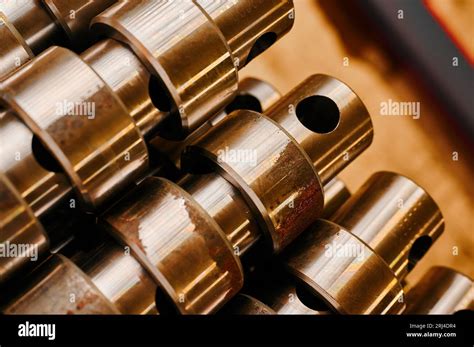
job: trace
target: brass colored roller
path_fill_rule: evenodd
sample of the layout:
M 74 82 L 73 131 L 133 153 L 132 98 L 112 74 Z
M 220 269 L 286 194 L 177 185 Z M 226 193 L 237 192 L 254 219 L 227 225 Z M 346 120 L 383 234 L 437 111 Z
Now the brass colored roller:
M 412 288 L 407 291 L 406 298 L 407 308 L 405 314 L 451 314 L 466 311 L 474 311 L 474 283 L 472 279 L 461 273 L 450 268 L 440 266 L 436 266 L 429 269 L 419 281 Z
M 149 155 L 146 142 L 155 132 L 182 118 L 186 126 L 176 130 L 182 137 L 222 109 L 236 93 L 237 69 L 232 58 L 232 53 L 220 27 L 237 36 L 243 33 L 252 48 L 263 31 L 270 30 L 279 38 L 291 28 L 294 19 L 285 16 L 294 10 L 291 1 L 272 2 L 257 8 L 249 2 L 218 2 L 225 7 L 210 6 L 219 22 L 219 27 L 202 6 L 192 2 L 120 2 L 97 18 L 94 28 L 100 30 L 104 25 L 98 23 L 110 15 L 111 20 L 124 21 L 132 26 L 138 23 L 148 30 L 136 32 L 132 40 L 125 40 L 113 30 L 105 30 L 125 44 L 111 38 L 97 43 L 79 56 L 63 48 L 54 47 L 42 53 L 30 63 L 0 82 L 1 126 L 22 129 L 20 137 L 8 133 L 5 139 L 12 142 L 2 146 L 1 168 L 5 168 L 20 195 L 30 204 L 37 218 L 59 207 L 75 206 L 77 198 L 82 204 L 77 208 L 92 212 L 103 211 L 118 194 L 141 179 L 149 172 Z M 102 6 L 107 7 L 112 2 L 88 3 L 83 6 L 80 0 L 65 2 L 58 0 L 49 0 L 44 3 L 61 26 L 75 39 L 84 38 L 83 31 L 91 15 Z M 243 11 L 256 19 L 254 30 L 232 17 L 226 17 L 231 27 L 226 26 L 221 15 L 224 8 L 230 11 Z M 163 28 L 173 28 L 173 33 L 183 40 L 162 41 L 157 33 L 163 33 Z M 161 44 L 165 51 L 153 57 L 141 54 L 143 47 L 152 47 Z M 170 96 L 180 92 L 185 103 L 173 110 Z M 174 19 L 181 9 L 188 11 L 176 23 Z M 190 51 L 200 50 L 199 59 L 191 58 Z M 77 17 L 64 18 L 69 8 Z M 19 16 L 17 29 L 23 28 L 23 17 Z M 165 74 L 173 84 L 162 84 Z M 259 46 L 258 55 L 269 46 Z M 28 7 L 33 12 L 40 11 L 40 7 Z M 185 70 L 177 62 L 186 62 Z M 24 174 L 30 169 L 34 173 L 30 176 Z M 12 13 L 19 14 L 17 7 Z
M 373 175 L 338 211 L 331 222 L 326 220 L 319 220 L 288 248 L 284 256 L 284 261 L 290 272 L 298 278 L 318 297 L 325 301 L 332 310 L 340 313 L 357 314 L 388 314 L 401 313 L 405 308 L 405 299 L 401 282 L 407 273 L 425 253 L 433 241 L 439 237 L 444 228 L 443 218 L 436 204 L 428 194 L 414 182 L 405 177 L 389 172 L 380 172 Z

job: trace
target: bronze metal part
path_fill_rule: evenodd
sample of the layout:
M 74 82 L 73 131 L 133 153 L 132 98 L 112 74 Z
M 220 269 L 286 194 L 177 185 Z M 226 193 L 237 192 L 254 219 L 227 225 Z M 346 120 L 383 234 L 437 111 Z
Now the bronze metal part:
M 57 44 L 63 44 L 65 40 L 74 48 L 81 49 L 93 41 L 93 36 L 89 31 L 89 25 L 92 18 L 113 4 L 116 0 L 9 0 L 0 2 L 0 37 L 2 44 L 0 50 L 0 78 L 15 70 L 41 52 L 51 46 Z
M 407 178 L 388 172 L 381 172 L 373 175 L 342 207 L 331 222 L 319 219 L 314 225 L 289 247 L 284 258 L 290 272 L 300 279 L 318 296 L 325 300 L 334 311 L 342 313 L 363 314 L 400 313 L 406 308 L 401 282 L 407 273 L 416 263 L 426 250 L 426 243 L 417 241 L 427 235 L 435 241 L 443 230 L 444 222 L 437 206 L 424 190 Z M 391 257 L 392 253 L 381 247 L 390 239 L 391 246 L 398 251 L 396 259 Z M 418 218 L 425 222 L 418 224 L 410 221 L 414 213 L 421 213 Z
M 407 308 L 405 314 L 451 314 L 466 311 L 474 311 L 474 283 L 472 279 L 465 275 L 450 268 L 440 266 L 436 266 L 429 269 L 419 281 L 412 288 L 407 291 L 406 298 Z
M 163 179 L 150 177 L 141 183 L 134 192 L 127 196 L 103 217 L 112 235 L 125 245 L 130 247 L 137 258 L 157 282 L 160 287 L 176 305 L 181 313 L 210 313 L 215 311 L 241 288 L 243 283 L 243 273 L 240 262 L 219 226 L 191 196 L 174 183 Z
M 5 105 L 9 106 L 31 129 L 56 158 L 62 166 L 88 208 L 95 208 L 101 205 L 105 200 L 139 176 L 147 168 L 148 158 L 146 146 L 142 137 L 120 100 L 100 78 L 77 55 L 63 48 L 55 47 L 48 50 L 36 58 L 34 64 L 29 64 L 4 80 L 0 87 L 0 97 Z M 68 88 L 69 80 L 79 81 Z
M 278 29 L 280 35 L 291 29 L 292 21 L 282 20 L 284 16 L 293 6 L 291 1 L 285 1 L 286 6 L 280 6 L 281 2 L 268 2 L 268 7 L 254 7 L 251 2 L 234 2 L 230 1 L 216 2 L 203 1 L 199 5 L 194 2 L 177 2 L 165 1 L 159 2 L 146 0 L 138 2 L 119 2 L 102 13 L 93 20 L 92 29 L 105 33 L 111 37 L 126 42 L 155 76 L 159 79 L 157 83 L 165 87 L 168 95 L 172 100 L 175 117 L 180 119 L 177 132 L 186 135 L 196 129 L 209 117 L 221 109 L 234 97 L 237 90 L 237 69 L 243 66 L 235 62 L 233 48 L 227 40 L 239 35 L 246 36 L 249 32 L 245 22 L 226 15 L 244 11 L 256 17 L 251 30 L 252 35 L 259 35 L 261 28 Z M 224 26 L 221 21 L 224 17 L 234 19 Z M 200 55 L 192 54 L 199 47 Z M 258 15 L 262 10 L 266 12 L 265 16 Z
M 30 290 L 26 292 L 4 308 L 3 312 L 7 314 L 25 314 L 29 313 L 42 314 L 60 313 L 69 314 L 115 314 L 119 313 L 116 307 L 105 297 L 82 271 L 68 259 L 60 255 L 55 255 L 51 261 L 46 262 L 36 274 L 36 279 L 35 283 Z
M 371 176 L 364 184 L 343 206 L 332 219 L 336 223 L 361 239 L 382 257 L 399 279 L 403 279 L 444 230 L 444 219 L 436 203 L 424 189 L 408 178 L 391 172 L 378 172 Z
M 45 232 L 28 205 L 20 195 L 8 178 L 0 170 L 0 234 L 1 238 L 0 273 L 0 285 L 11 277 L 18 269 L 34 262 L 39 255 L 49 248 L 49 241 Z
M 195 171 L 197 166 L 201 165 L 203 160 L 209 160 L 218 168 L 219 172 L 239 190 L 253 210 L 256 218 L 271 244 L 274 251 L 279 252 L 317 218 L 323 213 L 323 189 L 317 167 L 324 174 L 327 182 L 334 177 L 328 174 L 335 174 L 371 143 L 373 134 L 369 115 L 356 95 L 341 82 L 324 75 L 316 75 L 307 79 L 271 107 L 267 112 L 268 117 L 254 112 L 241 110 L 232 113 L 214 127 L 204 136 L 189 146 L 182 160 L 187 170 Z M 319 93 L 332 96 L 335 100 L 348 99 L 352 100 L 353 108 L 343 104 L 343 110 L 339 111 L 337 103 Z M 323 157 L 332 156 L 331 165 L 319 166 L 317 156 Z M 353 153 L 345 160 L 342 155 L 347 152 Z M 331 129 L 324 129 L 328 123 L 333 123 Z M 248 158 L 239 158 L 238 155 L 243 152 Z M 327 104 L 334 105 L 335 109 L 328 110 Z M 292 133 L 297 135 L 301 143 L 293 138 Z M 314 149 L 327 148 L 327 153 Z M 306 146 L 311 156 L 306 153 L 302 144 Z M 332 165 L 339 167 L 333 171 Z M 289 172 L 299 172 L 294 176 Z M 337 148 L 341 152 L 336 152 L 333 148 Z M 281 121 L 284 125 L 274 122 Z M 342 143 L 336 142 L 337 137 Z

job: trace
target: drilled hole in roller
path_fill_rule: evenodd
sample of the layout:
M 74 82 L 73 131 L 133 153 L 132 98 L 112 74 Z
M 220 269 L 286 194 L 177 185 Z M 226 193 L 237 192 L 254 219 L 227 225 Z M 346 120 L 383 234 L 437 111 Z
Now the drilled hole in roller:
M 175 304 L 165 291 L 160 287 L 158 286 L 156 290 L 155 297 L 155 301 L 157 309 L 160 315 L 177 315 L 180 313 L 178 309 Z
M 308 129 L 314 132 L 322 134 L 330 133 L 336 129 L 340 120 L 340 112 L 336 103 L 331 99 L 325 96 L 318 95 L 314 95 L 301 100 L 297 105 L 296 110 L 296 114 L 301 123 Z
M 297 282 L 295 287 L 296 294 L 298 298 L 304 305 L 313 310 L 321 312 L 326 312 L 331 310 L 326 303 L 320 298 L 316 295 L 311 292 L 308 288 L 306 288 L 304 284 Z
M 225 110 L 227 114 L 229 114 L 234 111 L 240 109 L 249 110 L 262 113 L 262 107 L 260 102 L 257 97 L 254 96 L 250 94 L 238 94 L 234 99 L 226 108 Z
M 255 42 L 252 47 L 248 55 L 245 65 L 249 63 L 249 62 L 269 48 L 269 47 L 275 43 L 277 38 L 277 34 L 273 32 L 267 32 L 259 37 Z
M 170 95 L 166 87 L 162 81 L 158 77 L 151 75 L 149 82 L 149 92 L 150 98 L 154 106 L 159 110 L 163 112 L 167 112 L 171 111 L 173 103 Z
M 417 263 L 425 254 L 428 251 L 432 244 L 432 239 L 428 235 L 424 235 L 416 239 L 416 240 L 413 244 L 409 252 L 408 259 L 408 271 L 412 270 Z
M 35 135 L 34 135 L 32 139 L 32 152 L 38 164 L 42 166 L 45 170 L 53 172 L 64 172 L 61 166 L 54 156 L 50 152 L 44 145 L 40 139 Z

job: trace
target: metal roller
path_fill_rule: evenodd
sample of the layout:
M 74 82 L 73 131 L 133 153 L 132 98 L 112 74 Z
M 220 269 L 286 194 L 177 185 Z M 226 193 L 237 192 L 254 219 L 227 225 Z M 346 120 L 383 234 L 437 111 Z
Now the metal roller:
M 135 124 L 120 100 L 112 90 L 99 78 L 95 72 L 76 55 L 67 49 L 55 47 L 48 50 L 36 58 L 34 63 L 23 68 L 3 81 L 0 86 L 0 98 L 4 106 L 8 107 L 25 122 L 60 164 L 77 190 L 88 209 L 97 208 L 115 193 L 141 175 L 147 167 L 148 155 L 145 143 Z M 78 82 L 70 85 L 65 84 L 65 79 Z
M 29 207 L 21 197 L 9 179 L 0 171 L 0 232 L 2 241 L 0 245 L 0 282 L 7 280 L 20 268 L 31 264 L 38 259 L 39 255 L 49 248 L 49 240 L 43 228 Z
M 56 206 L 67 206 L 65 199 L 77 199 L 72 190 L 77 187 L 78 196 L 88 211 L 102 210 L 114 196 L 127 186 L 142 178 L 148 168 L 148 154 L 144 140 L 151 137 L 163 123 L 170 119 L 169 112 L 156 106 L 161 106 L 166 90 L 156 91 L 156 79 L 154 79 L 148 63 L 141 61 L 128 46 L 112 39 L 101 41 L 87 50 L 79 57 L 62 48 L 52 48 L 36 58 L 32 64 L 5 79 L 0 86 L 5 111 L 9 116 L 1 120 L 10 130 L 14 123 L 16 128 L 22 130 L 22 137 L 7 133 L 8 146 L 2 148 L 2 162 L 0 165 L 16 177 L 13 180 L 26 202 L 34 204 L 31 207 L 38 218 Z M 202 69 L 204 63 L 208 67 L 199 87 L 210 92 L 202 96 L 207 105 L 214 105 L 208 111 L 199 110 L 200 123 L 208 119 L 215 110 L 220 110 L 229 99 L 222 98 L 221 89 L 213 83 L 227 75 L 213 59 L 219 57 L 219 48 L 231 56 L 222 37 L 224 36 L 208 16 L 194 3 L 167 3 L 168 10 L 175 13 L 182 5 L 198 17 L 184 16 L 180 25 L 175 27 L 180 37 L 190 37 L 177 45 L 182 48 L 181 54 L 189 55 L 185 47 L 207 52 L 200 61 L 190 62 L 189 69 Z M 263 16 L 262 7 L 253 7 L 246 2 L 238 8 L 250 14 L 265 17 L 262 21 L 273 31 L 273 23 L 278 26 L 278 38 L 291 28 L 292 21 L 281 21 L 277 16 L 283 9 L 277 6 L 264 9 L 270 13 L 269 16 Z M 151 6 L 150 13 L 141 23 L 151 30 L 150 34 L 170 25 L 171 18 L 165 16 L 162 21 L 155 22 L 151 15 L 159 16 L 161 7 Z M 203 33 L 205 38 L 209 34 L 220 43 L 216 47 L 205 40 L 194 41 L 194 30 L 189 31 L 197 23 L 193 22 L 197 18 L 206 22 Z M 73 32 L 84 24 L 83 19 L 92 7 L 80 7 L 80 0 L 67 5 L 79 9 L 75 22 L 68 22 Z M 194 81 L 194 75 L 181 75 L 182 69 L 169 69 L 170 76 L 184 86 Z M 84 114 L 87 110 L 80 109 L 81 114 L 65 115 L 69 111 L 69 105 L 93 106 L 94 116 Z M 239 23 L 232 23 L 233 32 L 236 36 L 240 30 L 249 36 L 253 32 Z M 48 1 L 48 6 L 57 6 L 55 13 L 65 13 L 66 6 L 59 1 Z M 127 12 L 127 20 L 140 20 L 140 11 Z M 251 87 L 270 100 L 267 89 L 255 85 Z M 20 161 L 11 162 L 11 158 L 19 154 L 17 148 L 23 148 Z M 157 38 L 147 36 L 139 37 L 144 43 Z M 192 47 L 179 46 L 183 42 L 195 42 Z M 19 117 L 31 130 L 31 133 L 14 117 Z M 36 173 L 25 178 L 26 167 Z M 254 28 L 254 36 L 259 36 L 261 25 Z M 58 107 L 64 108 L 64 112 L 58 112 Z M 293 6 L 285 0 L 285 6 Z
M 237 95 L 223 110 L 219 112 L 194 131 L 182 141 L 168 140 L 158 135 L 150 141 L 150 146 L 157 152 L 164 153 L 177 170 L 181 170 L 181 156 L 186 147 L 207 133 L 213 127 L 219 123 L 233 111 L 243 109 L 259 112 L 266 112 L 281 96 L 280 92 L 273 86 L 267 82 L 256 78 L 247 78 L 239 82 Z
M 122 243 L 129 246 L 142 264 L 176 305 L 181 313 L 210 313 L 215 311 L 243 286 L 243 273 L 240 262 L 227 239 L 218 225 L 192 197 L 178 186 L 166 180 L 157 178 L 148 178 L 132 193 L 124 198 L 114 209 L 106 214 L 104 221 L 111 232 Z
M 405 314 L 452 314 L 464 311 L 474 311 L 474 282 L 470 277 L 453 269 L 441 266 L 436 266 L 429 269 L 419 281 L 411 288 L 407 291 L 406 298 L 407 308 Z
M 50 46 L 66 43 L 78 50 L 93 42 L 93 37 L 89 31 L 89 25 L 92 18 L 113 4 L 116 0 L 12 0 L 0 2 L 0 40 L 2 44 L 0 51 L 0 79 L 16 69 Z
M 293 24 L 293 19 L 284 17 L 293 12 L 292 1 L 276 1 L 266 2 L 264 7 L 254 6 L 253 2 L 216 1 L 190 2 L 154 1 L 146 0 L 135 2 L 121 1 L 102 13 L 93 20 L 92 29 L 127 43 L 156 78 L 152 78 L 152 87 L 158 91 L 165 90 L 156 101 L 163 110 L 172 112 L 171 126 L 163 136 L 173 139 L 182 139 L 188 134 L 199 127 L 209 116 L 219 111 L 234 97 L 237 90 L 237 71 L 241 66 L 234 61 L 234 53 L 240 46 L 231 45 L 229 40 L 240 35 L 256 39 L 249 43 L 256 42 L 263 28 L 270 30 L 277 28 L 280 36 L 287 32 Z M 244 20 L 239 22 L 235 17 L 226 15 L 238 13 L 254 16 L 255 21 L 251 29 Z M 193 54 L 198 49 L 200 54 Z M 258 53 L 266 49 L 266 45 Z
M 181 313 L 211 313 L 223 306 L 242 286 L 243 277 L 239 257 L 252 247 L 264 232 L 256 221 L 256 213 L 240 190 L 230 182 L 220 175 L 219 171 L 203 175 L 188 174 L 176 184 L 166 180 L 152 177 L 145 179 L 131 192 L 118 202 L 101 217 L 101 224 L 133 257 L 134 270 L 129 271 L 131 277 L 122 281 L 110 281 L 115 285 L 108 287 L 104 278 L 115 278 L 119 268 L 116 264 L 124 256 L 108 250 L 112 246 L 107 246 L 95 256 L 80 256 L 73 258 L 110 301 L 127 303 L 126 312 L 143 313 L 155 312 L 151 296 L 142 295 L 147 290 L 150 277 L 158 289 L 156 293 L 156 311 L 163 313 L 173 309 Z M 297 143 L 275 122 L 263 115 L 250 111 L 235 111 L 214 127 L 198 141 L 208 138 L 214 131 L 221 132 L 223 126 L 235 117 L 247 124 L 246 119 L 258 120 L 273 133 L 260 137 L 269 147 L 277 138 L 284 157 L 301 166 L 302 170 L 297 170 L 294 181 L 309 182 L 317 187 L 320 193 L 314 196 L 318 208 L 323 208 L 323 191 L 312 163 L 299 148 Z M 304 220 L 311 220 L 318 211 L 310 204 L 303 204 L 304 208 L 298 210 L 299 202 L 295 202 L 297 216 Z M 274 166 L 268 166 L 268 177 L 276 177 L 285 171 L 277 165 L 274 173 Z M 147 274 L 145 283 L 140 280 L 138 263 Z M 136 294 L 142 296 L 143 300 L 133 299 L 131 287 L 136 287 Z M 269 195 L 278 193 L 278 186 L 267 191 Z M 246 141 L 247 132 L 239 132 L 240 136 Z M 294 192 L 301 193 L 296 187 Z
M 100 313 L 111 314 L 115 314 L 119 313 L 116 307 L 107 299 L 81 270 L 68 259 L 60 255 L 55 255 L 50 261 L 45 264 L 40 271 L 35 273 L 37 280 L 30 290 L 17 300 L 3 309 L 6 314 L 20 314 L 26 312 L 33 312 L 37 314 L 47 314 L 53 312 L 60 312 L 66 314 L 96 314 Z
M 328 176 L 327 171 L 336 174 L 339 169 L 333 171 L 332 166 L 344 167 L 371 143 L 373 135 L 370 118 L 356 94 L 341 82 L 324 75 L 316 75 L 307 79 L 270 108 L 267 113 L 268 117 L 251 111 L 236 111 L 227 117 L 204 136 L 189 146 L 182 160 L 184 167 L 192 172 L 199 172 L 204 162 L 216 167 L 218 171 L 241 192 L 275 252 L 279 252 L 322 214 L 324 203 L 323 184 L 320 178 L 319 168 L 328 182 L 335 176 Z M 341 113 L 338 108 L 327 111 L 326 103 L 337 105 L 328 96 L 322 104 L 318 97 L 321 90 L 325 93 L 331 92 L 335 100 L 342 98 L 355 107 L 345 107 Z M 333 156 L 332 164 L 318 168 L 316 154 L 322 157 Z M 323 126 L 329 121 L 333 123 L 332 129 L 322 134 L 317 126 Z M 305 135 L 299 137 L 301 144 L 291 134 L 297 130 Z M 350 151 L 354 154 L 343 160 L 343 153 Z M 311 119 L 314 127 L 308 128 L 307 119 Z M 312 157 L 308 155 L 302 144 L 306 146 Z M 326 148 L 328 153 L 314 149 Z M 303 110 L 298 111 L 301 104 L 306 105 Z M 301 97 L 301 90 L 305 91 L 305 98 Z M 337 143 L 337 137 L 343 143 Z M 298 171 L 298 175 L 289 174 Z M 282 121 L 284 125 L 280 124 L 276 120 Z
M 407 273 L 427 250 L 427 244 L 417 241 L 426 235 L 434 242 L 444 229 L 444 222 L 438 207 L 422 188 L 408 178 L 388 172 L 381 172 L 372 176 L 342 207 L 331 222 L 324 220 L 319 220 L 286 250 L 283 259 L 290 272 L 298 278 L 318 297 L 322 298 L 333 311 L 348 314 L 390 314 L 401 313 L 405 308 L 405 299 L 401 282 Z M 419 213 L 423 222 L 419 223 L 413 220 L 413 215 Z M 397 256 L 393 258 L 391 250 L 396 250 Z M 389 243 L 391 247 L 382 248 Z
M 24 40 L 18 32 L 15 27 L 10 24 L 4 14 L 0 11 L 0 41 L 2 44 L 2 51 L 0 57 L 0 78 L 6 75 L 34 57 L 33 53 Z

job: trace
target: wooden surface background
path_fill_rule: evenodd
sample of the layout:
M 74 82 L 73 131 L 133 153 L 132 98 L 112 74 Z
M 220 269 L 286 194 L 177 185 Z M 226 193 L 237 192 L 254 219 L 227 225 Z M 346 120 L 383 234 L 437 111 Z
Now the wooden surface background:
M 351 20 L 351 15 L 337 9 L 343 1 L 332 1 L 294 0 L 296 15 L 295 24 L 291 32 L 261 56 L 250 63 L 240 76 L 254 76 L 270 82 L 284 94 L 311 74 L 322 73 L 332 75 L 346 82 L 362 99 L 368 108 L 373 120 L 375 133 L 373 145 L 340 175 L 353 193 L 375 171 L 394 171 L 409 177 L 426 189 L 439 205 L 445 218 L 446 228 L 443 234 L 408 277 L 408 282 L 413 284 L 431 265 L 444 265 L 452 267 L 474 277 L 474 193 L 472 160 L 469 156 L 472 149 L 461 143 L 455 131 L 446 126 L 447 118 L 438 111 L 428 96 L 417 85 L 412 76 L 389 55 L 371 36 L 367 29 Z M 396 101 L 419 101 L 421 105 L 421 117 L 417 120 L 407 116 L 380 116 L 380 103 L 389 99 Z M 451 11 L 463 13 L 461 20 L 473 39 L 472 18 L 466 18 L 465 9 L 452 6 Z M 349 57 L 349 66 L 343 66 L 343 57 Z M 452 161 L 454 151 L 459 153 L 458 161 Z M 457 27 L 462 25 L 454 16 Z M 474 0 L 469 6 L 472 11 Z

